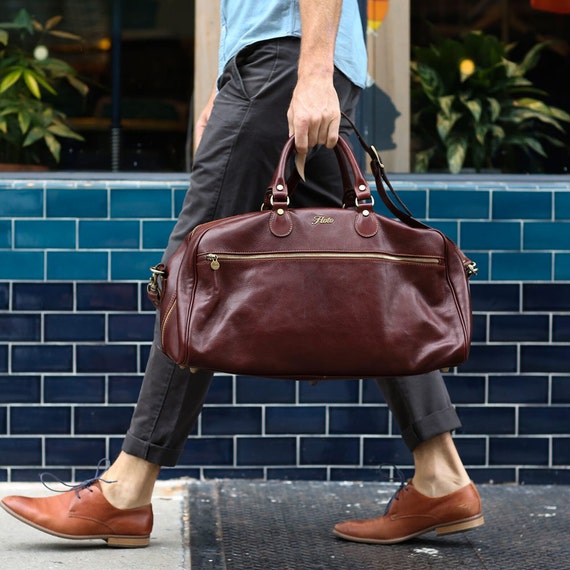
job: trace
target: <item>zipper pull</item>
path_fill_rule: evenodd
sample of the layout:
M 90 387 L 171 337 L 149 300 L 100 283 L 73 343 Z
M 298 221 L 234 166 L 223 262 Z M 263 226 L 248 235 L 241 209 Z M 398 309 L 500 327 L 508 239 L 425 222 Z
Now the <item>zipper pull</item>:
M 210 261 L 210 266 L 212 270 L 216 271 L 220 268 L 220 264 L 218 260 L 218 256 L 214 254 L 207 254 L 206 256 L 206 260 Z

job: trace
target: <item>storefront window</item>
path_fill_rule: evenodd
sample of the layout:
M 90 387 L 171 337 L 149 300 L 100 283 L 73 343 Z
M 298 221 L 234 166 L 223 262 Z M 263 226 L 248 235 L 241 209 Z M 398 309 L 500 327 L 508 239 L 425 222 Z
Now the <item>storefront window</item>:
M 83 138 L 58 137 L 61 144 L 57 161 L 47 147 L 43 152 L 43 159 L 51 170 L 82 171 L 124 171 L 184 172 L 189 169 L 194 100 L 200 106 L 200 75 L 204 66 L 194 69 L 194 50 L 206 53 L 210 61 L 215 61 L 213 41 L 205 47 L 205 36 L 213 37 L 216 32 L 196 28 L 195 9 L 211 11 L 214 3 L 186 0 L 3 0 L 0 4 L 0 23 L 12 22 L 22 8 L 43 25 L 56 16 L 63 16 L 52 31 L 65 31 L 81 37 L 80 41 L 44 32 L 40 42 L 50 56 L 68 63 L 89 89 L 86 95 L 64 80 L 54 94 L 39 84 L 42 99 L 55 105 L 67 118 L 65 123 Z M 362 98 L 359 121 L 365 132 L 387 154 L 395 172 L 412 171 L 419 145 L 408 100 L 409 52 L 413 61 L 415 46 L 428 46 L 438 38 L 460 39 L 474 29 L 493 36 L 505 45 L 515 44 L 509 55 L 518 62 L 539 42 L 547 41 L 537 64 L 527 75 L 547 103 L 570 114 L 570 102 L 564 80 L 570 73 L 570 14 L 563 12 L 570 2 L 566 0 L 438 0 L 428 3 L 422 0 L 359 0 L 370 44 L 377 41 L 380 47 L 372 55 L 371 89 Z M 560 145 L 543 140 L 544 156 L 533 154 L 531 159 L 522 151 L 510 163 L 509 172 L 562 174 L 570 168 L 570 123 L 562 122 L 566 133 L 556 132 Z M 2 163 L 2 105 L 8 93 L 7 88 L 0 96 L 0 159 Z M 402 64 L 389 67 L 402 52 Z M 0 49 L 5 30 L 0 24 Z M 430 167 L 442 171 L 442 165 L 433 163 Z M 0 88 L 3 80 L 0 59 Z M 408 42 L 407 22 L 411 23 Z M 215 26 L 213 17 L 208 25 Z
M 38 43 L 43 47 L 35 54 L 45 58 L 58 58 L 72 66 L 80 80 L 88 86 L 88 94 L 82 95 L 65 80 L 57 85 L 55 95 L 39 84 L 42 100 L 49 102 L 66 115 L 68 125 L 84 139 L 60 137 L 61 149 L 58 162 L 48 155 L 43 157 L 50 169 L 104 171 L 184 171 L 188 168 L 187 149 L 188 120 L 193 90 L 194 4 L 191 0 L 19 0 L 2 0 L 0 7 L 0 23 L 12 23 L 0 28 L 10 32 L 10 42 L 15 41 L 13 22 L 23 8 L 35 20 L 44 25 L 57 15 L 63 17 L 52 30 L 71 33 L 81 37 L 79 41 L 34 29 L 34 37 L 24 31 L 25 47 L 33 52 Z M 5 101 L 10 91 L 5 90 L 0 96 Z

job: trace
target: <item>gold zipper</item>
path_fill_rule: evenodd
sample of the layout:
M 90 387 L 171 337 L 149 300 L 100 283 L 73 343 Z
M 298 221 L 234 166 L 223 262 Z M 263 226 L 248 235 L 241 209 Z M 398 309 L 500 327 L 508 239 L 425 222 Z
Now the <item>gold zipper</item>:
M 215 271 L 220 268 L 220 261 L 243 260 L 257 259 L 258 260 L 281 259 L 371 259 L 395 262 L 402 262 L 426 264 L 443 264 L 443 259 L 436 257 L 428 257 L 400 256 L 388 254 L 376 253 L 359 253 L 327 252 L 317 253 L 313 252 L 309 253 L 298 252 L 292 253 L 282 253 L 277 252 L 273 253 L 245 254 L 230 253 L 218 254 L 206 254 L 205 259 L 210 262 L 211 269 Z

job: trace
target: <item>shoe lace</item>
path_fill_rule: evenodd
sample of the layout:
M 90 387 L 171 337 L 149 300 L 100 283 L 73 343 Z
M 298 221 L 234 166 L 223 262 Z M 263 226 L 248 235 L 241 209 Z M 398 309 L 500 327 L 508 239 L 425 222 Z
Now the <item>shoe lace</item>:
M 87 490 L 92 493 L 93 491 L 90 487 L 97 482 L 101 482 L 110 484 L 118 481 L 116 481 L 102 479 L 101 475 L 106 471 L 109 466 L 109 461 L 105 458 L 98 461 L 97 468 L 95 475 L 93 477 L 75 485 L 69 484 L 65 482 L 53 474 L 48 472 L 44 472 L 40 474 L 40 479 L 43 485 L 52 492 L 57 492 L 62 493 L 71 490 L 75 491 L 77 498 L 80 498 L 80 491 Z M 45 479 L 49 477 L 57 483 L 63 485 L 67 489 L 57 489 L 50 486 Z
M 384 478 L 386 480 L 390 482 L 394 482 L 394 478 L 386 475 L 383 473 L 383 469 L 388 468 L 392 468 L 394 472 L 397 476 L 401 485 L 398 488 L 392 496 L 385 508 L 384 515 L 388 513 L 392 505 L 395 500 L 399 500 L 400 493 L 404 490 L 408 490 L 406 478 L 404 474 L 396 465 L 392 464 L 382 464 L 379 469 L 381 474 Z

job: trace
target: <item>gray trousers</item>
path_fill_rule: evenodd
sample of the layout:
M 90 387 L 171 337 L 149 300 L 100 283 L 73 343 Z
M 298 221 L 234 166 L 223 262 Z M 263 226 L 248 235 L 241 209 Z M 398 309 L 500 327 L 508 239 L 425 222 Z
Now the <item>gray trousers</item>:
M 296 80 L 296 67 L 299 55 L 299 39 L 281 38 L 249 46 L 229 62 L 218 84 L 219 90 L 212 112 L 194 161 L 190 187 L 162 260 L 166 262 L 186 235 L 198 224 L 232 215 L 258 210 L 288 135 L 286 114 Z M 182 370 L 161 351 L 158 322 L 140 394 L 123 447 L 125 452 L 163 466 L 176 465 L 188 436 L 199 416 L 212 380 L 212 372 Z M 419 376 L 377 379 L 377 383 L 401 431 L 405 443 L 412 451 L 420 443 L 440 434 L 461 427 L 440 372 L 433 372 Z M 309 154 L 305 170 L 307 182 L 300 184 L 292 200 L 292 207 L 339 206 L 342 193 L 337 162 L 333 151 L 318 147 Z M 350 116 L 354 111 L 360 91 L 338 70 L 335 75 L 335 84 L 342 110 Z M 351 127 L 341 124 L 341 136 L 348 137 Z

